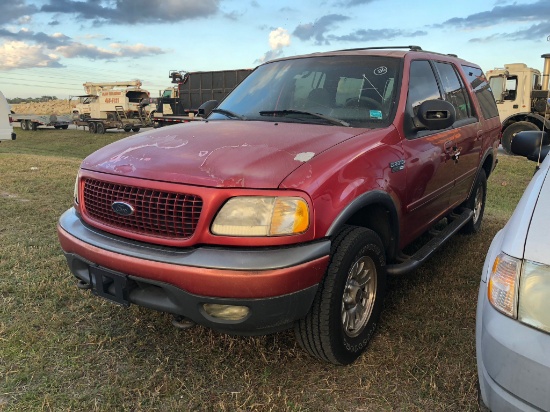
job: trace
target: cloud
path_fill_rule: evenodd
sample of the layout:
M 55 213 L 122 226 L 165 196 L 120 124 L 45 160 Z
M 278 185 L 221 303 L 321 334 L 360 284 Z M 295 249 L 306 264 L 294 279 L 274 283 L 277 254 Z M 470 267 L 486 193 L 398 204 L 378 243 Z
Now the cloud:
M 146 56 L 151 55 L 165 54 L 167 52 L 162 49 L 158 47 L 152 47 L 144 45 L 140 43 L 133 45 L 125 45 L 118 43 L 113 43 L 109 46 L 115 50 L 117 54 L 121 57 L 131 57 L 133 58 Z
M 345 7 L 361 5 L 371 3 L 377 0 L 346 0 L 344 1 L 343 1 L 336 3 L 336 5 Z
M 546 21 L 550 20 L 550 2 L 546 0 L 538 0 L 537 2 L 528 4 L 519 4 L 515 3 L 507 5 L 493 7 L 491 10 L 472 14 L 464 18 L 452 18 L 436 26 L 442 28 L 452 26 L 463 28 L 473 28 L 488 27 L 508 22 L 533 22 Z
M 23 25 L 31 23 L 32 19 L 32 17 L 28 15 L 24 15 L 17 19 L 17 24 Z
M 294 30 L 293 34 L 300 39 L 303 40 L 315 39 L 315 43 L 319 45 L 324 44 L 330 44 L 325 34 L 338 22 L 349 20 L 351 18 L 337 14 L 331 14 L 321 17 L 314 22 L 300 25 Z
M 360 29 L 349 34 L 340 36 L 332 35 L 326 36 L 329 40 L 333 41 L 368 42 L 382 40 L 390 40 L 402 37 L 407 37 L 409 38 L 414 37 L 427 36 L 428 32 L 418 30 L 413 32 L 396 29 Z
M 80 20 L 90 20 L 97 26 L 105 23 L 118 24 L 155 23 L 171 23 L 186 20 L 211 16 L 219 11 L 220 0 L 114 0 L 106 3 L 95 0 L 76 1 L 72 0 L 49 0 L 49 2 L 41 7 L 42 12 L 66 14 L 74 14 Z
M 60 33 L 56 33 L 52 35 L 47 34 L 42 32 L 34 32 L 27 29 L 22 29 L 17 32 L 12 32 L 6 29 L 0 28 L 0 38 L 5 38 L 9 40 L 13 39 L 17 41 L 30 41 L 41 44 L 41 45 L 51 49 L 62 45 L 66 44 L 71 41 L 69 37 L 64 35 Z
M 21 63 L 21 68 L 31 67 L 63 67 L 58 61 L 60 57 L 71 58 L 86 58 L 92 60 L 110 60 L 122 58 L 136 58 L 146 56 L 164 54 L 168 52 L 158 47 L 151 47 L 140 43 L 132 45 L 127 45 L 120 43 L 111 43 L 108 48 L 102 48 L 97 46 L 76 41 L 61 33 L 55 33 L 51 35 L 41 32 L 36 32 L 26 29 L 22 29 L 17 32 L 12 32 L 0 27 L 0 38 L 6 39 L 5 43 L 0 45 L 4 53 L 3 57 L 11 61 L 6 67 L 15 68 Z M 22 60 L 11 54 L 22 50 L 28 55 L 34 50 L 40 58 Z M 43 62 L 52 62 L 47 64 Z
M 0 3 L 0 24 L 3 24 L 12 22 L 17 21 L 22 18 L 24 19 L 38 12 L 38 8 L 34 5 L 27 5 L 25 0 L 15 0 L 7 1 L 5 0 Z
M 526 29 L 510 33 L 497 33 L 486 37 L 478 38 L 473 38 L 469 40 L 469 42 L 476 43 L 481 43 L 499 40 L 511 41 L 516 40 L 522 40 L 537 41 L 549 40 L 550 32 L 550 22 L 545 22 L 533 25 Z
M 269 33 L 269 44 L 271 49 L 267 52 L 261 57 L 254 62 L 260 64 L 273 59 L 283 56 L 283 48 L 289 46 L 291 42 L 291 37 L 287 30 L 279 27 Z
M 57 53 L 67 58 L 87 58 L 93 60 L 110 60 L 122 58 L 135 58 L 166 53 L 167 52 L 157 47 L 149 47 L 142 44 L 128 45 L 123 45 L 119 43 L 115 43 L 111 44 L 109 49 L 98 47 L 93 45 L 74 42 L 68 45 L 59 47 L 54 50 Z
M 2 59 L 0 59 L 0 70 L 5 70 L 40 67 L 44 68 L 48 67 L 55 68 L 65 67 L 59 63 L 59 57 L 52 53 L 46 53 L 43 48 L 37 45 L 32 45 L 19 41 L 11 41 L 0 44 L 0 55 L 2 55 Z
M 289 35 L 288 31 L 280 27 L 275 30 L 271 31 L 269 35 L 269 44 L 272 50 L 281 49 L 290 45 L 291 41 L 290 35 Z

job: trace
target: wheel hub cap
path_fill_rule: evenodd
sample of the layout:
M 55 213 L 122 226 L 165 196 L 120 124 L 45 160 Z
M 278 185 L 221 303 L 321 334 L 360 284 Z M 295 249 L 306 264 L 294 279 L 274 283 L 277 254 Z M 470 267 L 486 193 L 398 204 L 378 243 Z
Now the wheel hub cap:
M 376 268 L 372 258 L 364 256 L 358 259 L 352 266 L 350 270 L 343 294 L 341 314 L 342 325 L 346 334 L 350 337 L 356 337 L 363 331 L 371 315 L 376 294 Z

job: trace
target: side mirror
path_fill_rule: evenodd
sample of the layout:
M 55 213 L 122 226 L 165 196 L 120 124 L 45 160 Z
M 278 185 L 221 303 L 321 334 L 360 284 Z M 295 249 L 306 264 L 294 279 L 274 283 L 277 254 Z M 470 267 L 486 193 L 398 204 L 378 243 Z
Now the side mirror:
M 550 138 L 547 132 L 539 131 L 523 131 L 517 133 L 513 138 L 511 144 L 511 151 L 516 155 L 523 156 L 532 161 L 543 161 L 550 149 Z
M 449 102 L 437 99 L 425 101 L 419 106 L 414 124 L 419 128 L 426 128 L 429 130 L 440 130 L 448 128 L 454 124 L 456 117 L 456 112 L 454 106 Z
M 218 101 L 216 100 L 211 100 L 204 102 L 198 109 L 198 115 L 202 117 L 207 117 L 212 111 L 212 110 L 218 106 Z

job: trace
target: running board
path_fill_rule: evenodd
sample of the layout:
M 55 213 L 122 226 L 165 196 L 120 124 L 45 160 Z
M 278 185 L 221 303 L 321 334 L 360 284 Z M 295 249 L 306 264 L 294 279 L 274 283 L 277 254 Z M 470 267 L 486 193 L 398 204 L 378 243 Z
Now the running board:
M 396 264 L 391 264 L 386 266 L 387 275 L 397 276 L 406 274 L 414 270 L 422 264 L 453 235 L 461 229 L 473 216 L 473 211 L 470 209 L 466 209 L 437 234 L 419 250 L 413 255 L 407 258 L 404 262 Z

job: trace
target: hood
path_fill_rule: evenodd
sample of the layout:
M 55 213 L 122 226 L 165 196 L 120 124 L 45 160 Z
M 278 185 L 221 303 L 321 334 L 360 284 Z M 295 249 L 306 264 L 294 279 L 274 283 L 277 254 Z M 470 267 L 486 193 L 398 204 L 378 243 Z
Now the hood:
M 321 152 L 366 130 L 346 127 L 306 124 L 226 120 L 213 121 L 198 121 L 166 127 L 138 134 L 113 143 L 88 156 L 82 163 L 82 168 L 99 172 L 138 178 L 213 187 L 277 188 L 282 180 L 294 170 Z
M 525 249 L 524 258 L 528 260 L 550 265 L 550 257 L 548 253 L 548 230 L 550 226 L 550 214 L 547 213 L 550 208 L 550 178 L 546 170 L 547 174 L 538 196 L 529 227 L 525 243 Z

